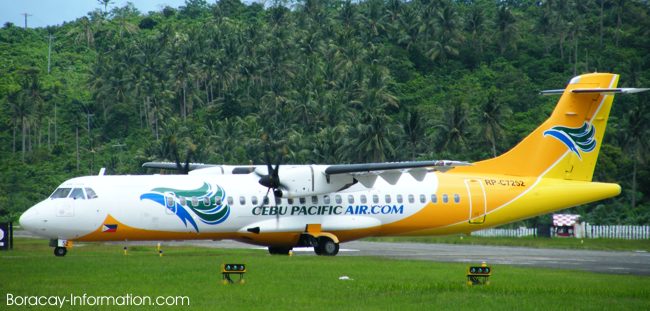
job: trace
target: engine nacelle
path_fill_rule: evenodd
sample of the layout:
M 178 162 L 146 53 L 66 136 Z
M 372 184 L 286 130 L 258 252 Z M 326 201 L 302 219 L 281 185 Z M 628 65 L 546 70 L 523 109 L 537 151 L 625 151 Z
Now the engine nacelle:
M 290 198 L 303 197 L 313 195 L 325 194 L 338 191 L 350 186 L 355 182 L 354 178 L 348 174 L 339 174 L 327 176 L 325 173 L 326 165 L 301 165 L 299 166 L 281 166 L 279 172 L 279 178 L 282 185 L 282 197 Z

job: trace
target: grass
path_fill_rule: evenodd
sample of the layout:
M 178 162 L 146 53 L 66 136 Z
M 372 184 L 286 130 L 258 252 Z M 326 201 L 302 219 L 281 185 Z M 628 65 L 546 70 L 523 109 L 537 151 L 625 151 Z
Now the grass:
M 598 239 L 557 238 L 522 237 L 520 238 L 496 237 L 486 237 L 459 235 L 451 235 L 449 236 L 434 236 L 412 237 L 386 237 L 366 238 L 365 241 L 394 242 L 440 243 L 447 244 L 486 245 L 493 245 L 523 247 L 544 248 L 571 249 L 594 250 L 627 251 L 650 251 L 650 240 Z
M 238 309 L 253 310 L 286 309 L 297 310 L 321 310 L 398 309 L 403 310 L 442 309 L 465 310 L 475 309 L 508 310 L 591 309 L 643 310 L 650 307 L 650 277 L 614 275 L 538 268 L 534 269 L 500 265 L 493 267 L 494 274 L 491 278 L 491 285 L 470 287 L 465 284 L 465 264 L 396 260 L 372 257 L 321 257 L 303 254 L 291 257 L 271 256 L 262 250 L 246 249 L 220 249 L 189 247 L 166 247 L 163 258 L 158 256 L 154 247 L 130 247 L 128 256 L 123 256 L 121 245 L 89 244 L 73 248 L 65 258 L 54 257 L 45 240 L 17 239 L 14 251 L 0 253 L 0 310 L 18 310 L 15 306 L 7 306 L 6 295 L 87 295 L 189 296 L 192 310 Z M 220 263 L 247 263 L 246 284 L 221 285 Z M 181 307 L 113 307 L 68 306 L 64 309 L 90 310 L 135 309 L 185 309 Z M 346 281 L 338 280 L 344 275 L 354 279 Z

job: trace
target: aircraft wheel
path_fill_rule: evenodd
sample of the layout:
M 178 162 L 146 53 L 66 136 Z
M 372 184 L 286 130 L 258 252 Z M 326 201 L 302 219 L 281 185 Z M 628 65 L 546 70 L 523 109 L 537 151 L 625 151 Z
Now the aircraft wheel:
M 269 253 L 272 255 L 288 255 L 292 248 L 284 247 L 273 247 L 269 246 L 268 249 Z
M 55 247 L 54 250 L 54 255 L 58 257 L 62 257 L 66 255 L 67 251 L 67 248 L 63 247 Z
M 334 242 L 334 241 L 327 237 L 320 237 L 318 240 L 318 246 L 314 249 L 316 250 L 317 248 L 316 254 L 324 256 L 334 256 L 338 253 L 339 249 L 339 244 Z

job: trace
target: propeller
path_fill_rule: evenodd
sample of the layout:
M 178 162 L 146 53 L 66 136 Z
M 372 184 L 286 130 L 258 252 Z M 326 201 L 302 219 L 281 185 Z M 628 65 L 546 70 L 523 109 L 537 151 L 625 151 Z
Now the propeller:
M 282 186 L 279 176 L 279 170 L 280 164 L 282 157 L 281 153 L 280 158 L 274 169 L 270 159 L 268 144 L 265 148 L 265 160 L 267 167 L 267 175 L 262 175 L 259 181 L 260 184 L 270 189 L 273 189 L 275 196 L 282 197 L 282 192 L 280 189 Z
M 279 175 L 279 168 L 284 154 L 280 152 L 279 159 L 274 168 L 271 161 L 269 147 L 267 144 L 265 147 L 265 160 L 267 168 L 267 174 L 263 175 L 256 173 L 260 176 L 259 183 L 263 186 L 268 187 L 266 198 L 272 188 L 275 197 L 282 197 L 282 192 L 281 188 L 284 188 L 280 180 Z
M 264 156 L 267 168 L 267 174 L 263 175 L 255 172 L 259 177 L 260 175 L 259 183 L 263 186 L 267 187 L 267 191 L 261 203 L 261 206 L 271 203 L 268 196 L 270 191 L 273 190 L 274 196 L 276 198 L 282 197 L 282 192 L 281 188 L 286 188 L 282 184 L 279 177 L 279 171 L 280 163 L 282 162 L 283 156 L 286 151 L 280 153 L 278 161 L 274 168 L 271 161 L 269 144 L 265 144 L 265 152 Z M 276 225 L 279 225 L 279 214 L 276 214 Z

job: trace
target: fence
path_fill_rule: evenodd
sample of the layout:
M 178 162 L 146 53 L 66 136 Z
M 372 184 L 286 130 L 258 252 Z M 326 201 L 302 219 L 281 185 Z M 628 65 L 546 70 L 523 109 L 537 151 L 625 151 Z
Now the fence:
M 583 238 L 602 238 L 625 239 L 650 239 L 650 226 L 614 225 L 591 225 L 587 223 L 584 223 L 575 225 L 575 236 Z M 537 228 L 522 228 L 524 227 L 516 229 L 503 229 L 493 228 L 476 231 L 470 234 L 474 236 L 489 237 L 514 237 L 537 236 Z
M 476 231 L 470 234 L 474 236 L 489 237 L 515 237 L 536 236 L 537 232 L 536 228 L 526 228 L 522 227 L 517 229 L 503 229 L 493 228 Z
M 628 239 L 650 239 L 650 226 L 612 225 L 592 225 L 588 224 L 584 224 L 584 230 L 586 238 L 605 238 Z

